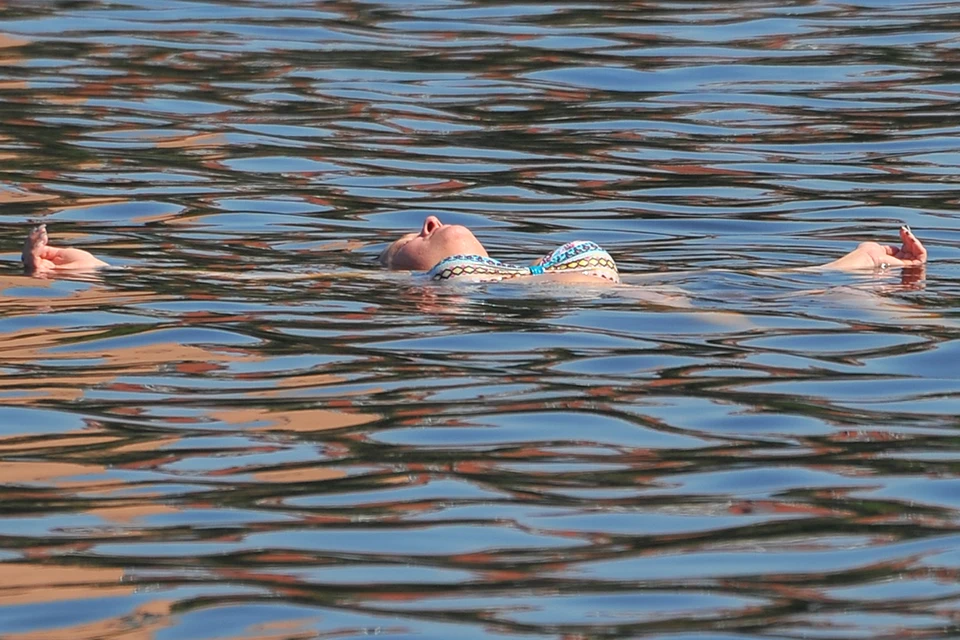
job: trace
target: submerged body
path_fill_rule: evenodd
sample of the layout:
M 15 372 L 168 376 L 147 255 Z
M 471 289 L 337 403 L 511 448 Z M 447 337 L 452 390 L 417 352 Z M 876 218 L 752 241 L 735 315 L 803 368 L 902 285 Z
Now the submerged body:
M 565 244 L 530 266 L 514 265 L 490 258 L 483 246 L 470 230 L 460 225 L 446 225 L 434 216 L 427 216 L 419 233 L 406 234 L 388 246 L 379 256 L 380 263 L 388 269 L 425 272 L 429 279 L 439 282 L 452 281 L 489 282 L 535 278 L 557 282 L 607 284 L 620 282 L 617 267 L 611 255 L 591 241 L 577 241 Z M 917 266 L 925 264 L 928 252 L 908 227 L 902 226 L 899 231 L 901 246 L 884 245 L 874 242 L 864 242 L 851 252 L 832 262 L 808 269 L 846 271 Z M 40 276 L 63 271 L 87 271 L 110 265 L 82 249 L 51 247 L 44 224 L 33 229 L 24 243 L 22 258 L 25 271 L 31 275 Z
M 480 242 L 467 228 L 459 225 L 445 225 L 434 216 L 427 216 L 419 233 L 406 234 L 388 246 L 379 257 L 381 264 L 390 269 L 420 271 L 426 271 L 432 279 L 441 281 L 467 277 L 475 281 L 494 281 L 532 277 L 571 282 L 619 282 L 616 265 L 608 253 L 592 243 L 581 241 L 565 245 L 530 267 L 512 266 L 490 258 Z M 863 242 L 851 252 L 836 260 L 811 269 L 850 271 L 854 270 L 917 266 L 924 264 L 927 258 L 927 251 L 909 228 L 903 225 L 899 231 L 901 246 L 884 245 L 874 242 Z M 595 258 L 594 262 L 566 261 L 563 256 L 570 246 L 589 246 Z M 547 268 L 547 264 L 553 264 L 558 255 L 563 268 Z

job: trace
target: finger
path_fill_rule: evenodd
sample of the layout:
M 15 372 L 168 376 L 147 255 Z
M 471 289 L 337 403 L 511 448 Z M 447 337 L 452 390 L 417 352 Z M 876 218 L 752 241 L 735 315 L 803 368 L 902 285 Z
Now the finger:
M 36 264 L 36 273 L 43 273 L 50 272 L 56 269 L 56 264 L 48 260 L 39 260 Z
M 21 259 L 26 273 L 36 273 L 42 266 L 43 260 L 39 253 L 46 247 L 47 235 L 45 225 L 41 224 L 30 230 L 23 244 Z
M 23 252 L 24 256 L 31 255 L 35 255 L 46 246 L 48 239 L 45 225 L 41 224 L 33 228 L 29 233 L 23 244 Z
M 62 249 L 47 245 L 39 249 L 36 254 L 39 258 L 52 261 L 57 261 L 60 257 Z
M 24 272 L 28 275 L 39 277 L 53 272 L 57 269 L 57 265 L 50 261 L 45 259 L 37 258 L 24 263 Z
M 917 260 L 921 262 L 925 262 L 927 258 L 927 253 L 926 249 L 920 241 L 907 226 L 903 225 L 900 229 L 900 235 L 903 245 L 897 257 Z
M 33 228 L 28 236 L 28 240 L 34 247 L 39 248 L 45 246 L 48 241 L 48 236 L 46 226 L 45 224 L 40 224 Z

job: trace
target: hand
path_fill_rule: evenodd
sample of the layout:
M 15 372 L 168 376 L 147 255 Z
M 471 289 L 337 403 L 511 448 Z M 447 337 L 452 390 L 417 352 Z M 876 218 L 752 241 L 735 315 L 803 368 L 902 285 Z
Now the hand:
M 36 276 L 47 274 L 54 271 L 61 271 L 70 270 L 77 271 L 90 270 L 108 265 L 85 250 L 70 248 L 57 248 L 48 245 L 48 237 L 45 225 L 41 224 L 32 229 L 24 243 L 22 257 L 25 273 Z
M 903 244 L 899 248 L 889 245 L 884 245 L 874 242 L 861 243 L 855 250 L 837 260 L 822 266 L 823 269 L 849 270 L 874 269 L 892 267 L 910 267 L 924 265 L 927 259 L 927 251 L 919 240 L 905 224 L 900 229 L 900 237 Z

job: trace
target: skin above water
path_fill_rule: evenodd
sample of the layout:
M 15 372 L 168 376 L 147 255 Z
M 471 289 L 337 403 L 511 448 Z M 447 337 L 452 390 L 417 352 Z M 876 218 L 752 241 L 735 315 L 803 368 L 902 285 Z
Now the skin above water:
M 488 256 L 487 251 L 470 230 L 461 225 L 445 225 L 435 216 L 427 216 L 419 233 L 409 233 L 390 244 L 377 259 L 383 266 L 392 270 L 426 271 L 447 257 L 458 255 Z M 927 262 L 927 250 L 909 228 L 903 225 L 900 230 L 901 247 L 873 242 L 862 243 L 855 249 L 837 260 L 811 269 L 847 271 L 911 267 L 919 267 Z M 85 250 L 70 248 L 57 248 L 48 244 L 48 237 L 45 224 L 32 229 L 25 241 L 22 257 L 25 272 L 37 276 L 63 271 L 87 271 L 109 265 Z M 595 283 L 604 280 L 587 273 L 541 274 L 538 279 L 572 283 Z
M 132 0 L 119 3 L 18 2 L 1 11 L 3 185 L 0 191 L 0 479 L 5 487 L 0 532 L 0 636 L 14 640 L 117 637 L 273 640 L 288 638 L 626 639 L 957 638 L 957 502 L 960 218 L 956 215 L 958 162 L 956 8 L 951 2 L 675 3 L 305 2 Z M 616 256 L 625 285 L 608 287 L 519 285 L 439 286 L 376 266 L 379 251 L 430 216 L 472 230 L 490 255 L 526 265 L 572 239 L 593 240 Z M 901 221 L 915 228 L 931 252 L 925 269 L 797 270 L 835 260 L 865 241 L 893 244 Z M 54 246 L 85 250 L 119 268 L 24 277 L 19 252 L 31 220 L 47 221 Z M 645 299 L 667 287 L 682 293 L 690 309 Z

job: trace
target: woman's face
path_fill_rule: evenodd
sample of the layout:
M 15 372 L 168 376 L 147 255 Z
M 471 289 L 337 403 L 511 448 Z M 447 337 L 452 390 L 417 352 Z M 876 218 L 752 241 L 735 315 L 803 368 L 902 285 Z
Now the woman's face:
M 430 269 L 445 258 L 460 254 L 488 256 L 483 246 L 467 228 L 459 225 L 444 225 L 436 216 L 427 216 L 419 233 L 406 234 L 389 246 L 380 256 L 380 262 L 389 269 L 425 271 Z

